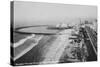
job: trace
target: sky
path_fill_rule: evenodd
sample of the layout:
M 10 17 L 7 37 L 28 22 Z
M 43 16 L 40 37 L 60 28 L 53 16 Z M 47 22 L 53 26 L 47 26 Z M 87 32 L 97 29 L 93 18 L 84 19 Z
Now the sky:
M 27 2 L 19 1 L 15 1 L 14 4 L 14 25 L 16 26 L 20 26 L 35 25 L 44 25 L 51 24 L 66 23 L 76 23 L 71 21 L 74 21 L 75 19 L 84 18 L 88 18 L 86 17 L 91 18 L 97 18 L 97 7 L 95 6 L 79 5 L 62 4 L 49 3 L 35 2 Z

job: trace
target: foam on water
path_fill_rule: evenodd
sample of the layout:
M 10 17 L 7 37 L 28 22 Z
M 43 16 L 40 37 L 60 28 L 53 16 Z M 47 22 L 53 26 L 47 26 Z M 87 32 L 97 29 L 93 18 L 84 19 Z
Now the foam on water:
M 15 48 L 21 45 L 27 40 L 31 38 L 35 37 L 35 34 L 30 35 L 32 36 L 27 36 L 26 38 L 22 39 L 16 43 L 13 44 L 14 49 Z
M 26 41 L 32 39 L 33 41 L 36 40 L 36 42 L 35 43 L 30 43 L 32 45 L 29 46 L 18 53 L 14 58 L 14 60 L 18 59 L 19 58 L 28 52 L 28 51 L 30 51 L 34 46 L 36 46 L 38 43 L 42 39 L 43 35 L 40 36 L 36 38 L 34 38 L 35 35 L 33 34 L 31 36 L 29 36 L 19 41 L 18 43 L 16 43 L 18 45 L 14 47 L 14 49 L 18 47 L 19 49 L 20 45 L 22 45 L 23 44 L 25 46 L 26 45 L 27 46 L 26 44 L 23 44 Z M 19 47 L 18 46 L 19 46 Z

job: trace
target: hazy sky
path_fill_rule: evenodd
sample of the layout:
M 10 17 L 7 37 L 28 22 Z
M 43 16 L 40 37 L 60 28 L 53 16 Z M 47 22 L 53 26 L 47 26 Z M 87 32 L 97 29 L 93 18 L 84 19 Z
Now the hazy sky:
M 31 2 L 27 2 L 15 1 L 14 4 L 14 21 L 15 25 L 27 25 L 42 24 L 56 24 L 60 22 L 66 22 L 64 23 L 70 22 L 68 21 L 72 18 L 81 18 L 85 17 L 84 18 L 88 17 L 97 18 L 97 7 L 95 6 L 89 6 L 77 5 L 73 5 L 59 4 L 43 3 Z

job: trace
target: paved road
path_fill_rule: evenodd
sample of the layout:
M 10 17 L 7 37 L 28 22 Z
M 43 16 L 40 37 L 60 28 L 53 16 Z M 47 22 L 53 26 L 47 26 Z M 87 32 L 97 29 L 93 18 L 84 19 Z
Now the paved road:
M 91 44 L 96 55 L 97 55 L 97 35 L 95 33 L 90 27 L 86 26 L 85 29 L 89 38 L 91 42 Z
M 84 29 L 83 35 L 84 33 L 85 38 L 89 38 L 84 40 L 87 47 L 88 52 L 89 56 L 87 57 L 87 61 L 96 61 L 97 59 L 97 35 L 95 33 L 90 27 L 86 26 Z

